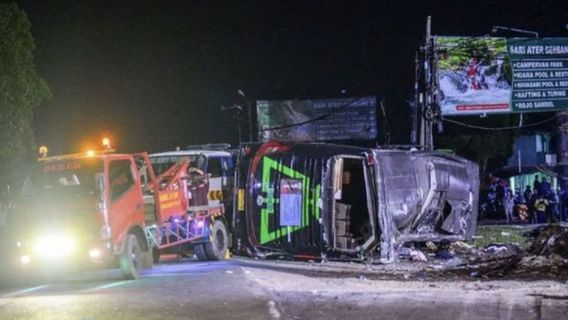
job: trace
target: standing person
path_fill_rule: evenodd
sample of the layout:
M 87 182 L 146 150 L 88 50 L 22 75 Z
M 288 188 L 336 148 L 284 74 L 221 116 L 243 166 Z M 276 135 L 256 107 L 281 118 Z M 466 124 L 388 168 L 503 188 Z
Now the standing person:
M 504 206 L 507 222 L 507 224 L 512 223 L 514 222 L 513 211 L 515 203 L 515 198 L 513 194 L 512 190 L 508 189 L 505 195 L 504 200 Z
M 546 223 L 547 219 L 547 213 L 548 205 L 549 205 L 548 201 L 544 196 L 540 195 L 539 195 L 535 202 L 534 207 L 536 218 L 536 222 L 540 224 L 545 223 Z
M 546 176 L 542 178 L 542 179 L 540 182 L 538 191 L 540 195 L 545 196 L 543 197 L 547 197 L 550 195 L 548 194 L 552 192 L 552 187 Z
M 558 196 L 556 192 L 552 190 L 550 190 L 547 194 L 547 199 L 549 202 L 549 204 L 547 212 L 547 219 L 549 223 L 559 221 L 559 212 L 558 208 L 559 206 L 559 200 Z
M 528 185 L 527 185 L 523 194 L 525 203 L 529 203 L 530 200 L 532 195 L 532 191 L 530 186 Z
M 537 223 L 537 217 L 535 207 L 536 202 L 538 198 L 538 195 L 536 189 L 534 189 L 529 200 L 529 202 L 527 202 L 527 204 L 529 211 L 530 221 L 532 221 L 532 223 Z
M 540 190 L 540 182 L 541 184 L 539 177 L 539 175 L 536 175 L 534 180 L 533 183 L 533 189 L 536 193 L 537 192 Z
M 563 221 L 568 221 L 568 194 L 565 189 L 560 189 L 559 195 L 560 205 L 560 220 Z

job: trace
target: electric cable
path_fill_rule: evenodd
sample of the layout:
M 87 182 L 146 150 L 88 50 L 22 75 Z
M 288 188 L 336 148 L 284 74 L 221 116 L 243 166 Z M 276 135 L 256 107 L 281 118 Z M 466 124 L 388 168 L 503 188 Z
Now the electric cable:
M 468 128 L 481 130 L 492 131 L 498 131 L 517 130 L 521 128 L 526 128 L 538 126 L 554 120 L 559 117 L 559 115 L 555 115 L 547 119 L 532 123 L 528 124 L 525 124 L 521 126 L 516 126 L 498 127 L 496 128 L 480 126 L 476 125 L 468 124 L 467 123 L 449 119 L 442 116 L 442 120 L 448 123 L 450 123 Z

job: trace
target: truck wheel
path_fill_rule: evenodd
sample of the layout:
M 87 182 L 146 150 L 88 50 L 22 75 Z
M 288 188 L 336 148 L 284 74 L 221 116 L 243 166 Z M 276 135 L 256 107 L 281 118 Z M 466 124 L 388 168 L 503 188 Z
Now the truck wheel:
M 127 237 L 123 252 L 119 258 L 119 262 L 122 273 L 124 279 L 131 280 L 138 278 L 142 267 L 142 254 L 137 237 L 133 234 L 129 234 Z
M 142 263 L 142 268 L 145 269 L 152 269 L 154 265 L 154 258 L 152 249 L 151 248 L 147 251 L 142 253 L 143 258 Z
M 208 257 L 205 249 L 203 244 L 199 243 L 201 244 L 195 244 L 193 248 L 195 254 L 198 258 L 201 261 L 205 261 L 209 260 L 209 257 Z
M 157 248 L 151 248 L 153 261 L 155 263 L 159 263 L 160 258 L 160 254 Z
M 228 242 L 229 240 L 226 228 L 223 222 L 219 220 L 215 220 L 212 225 L 211 230 L 211 237 L 209 242 L 203 244 L 208 257 L 211 260 L 224 260 L 228 250 Z

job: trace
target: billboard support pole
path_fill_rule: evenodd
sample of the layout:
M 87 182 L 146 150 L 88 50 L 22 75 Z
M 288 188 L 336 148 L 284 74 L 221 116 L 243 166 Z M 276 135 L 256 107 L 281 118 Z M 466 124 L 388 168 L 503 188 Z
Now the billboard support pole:
M 412 121 L 412 129 L 410 139 L 412 145 L 416 145 L 418 142 L 418 120 L 420 107 L 419 96 L 419 78 L 420 62 L 418 52 L 415 52 L 415 71 L 414 94 L 414 100 L 412 106 L 411 104 L 412 110 L 412 115 L 411 113 Z
M 426 32 L 426 36 L 424 50 L 424 74 L 425 88 L 424 101 L 422 105 L 421 128 L 421 135 L 420 139 L 421 145 L 425 147 L 428 150 L 433 150 L 433 134 L 432 130 L 433 126 L 433 96 L 434 98 L 433 89 L 432 64 L 433 60 L 432 58 L 434 53 L 433 50 L 431 34 L 431 16 L 427 16 Z

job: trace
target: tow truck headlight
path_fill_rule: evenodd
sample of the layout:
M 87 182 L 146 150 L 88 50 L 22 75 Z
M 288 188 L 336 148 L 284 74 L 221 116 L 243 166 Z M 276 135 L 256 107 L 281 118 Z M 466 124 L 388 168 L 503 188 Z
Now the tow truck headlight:
M 100 249 L 96 248 L 89 250 L 89 257 L 93 259 L 96 259 L 101 257 L 102 253 Z
M 22 265 L 26 265 L 30 263 L 31 261 L 31 260 L 30 256 L 26 255 L 24 255 L 20 257 L 20 261 Z
M 75 243 L 71 237 L 64 235 L 47 235 L 37 239 L 33 247 L 34 254 L 39 256 L 53 258 L 63 257 L 71 254 L 75 247 Z

